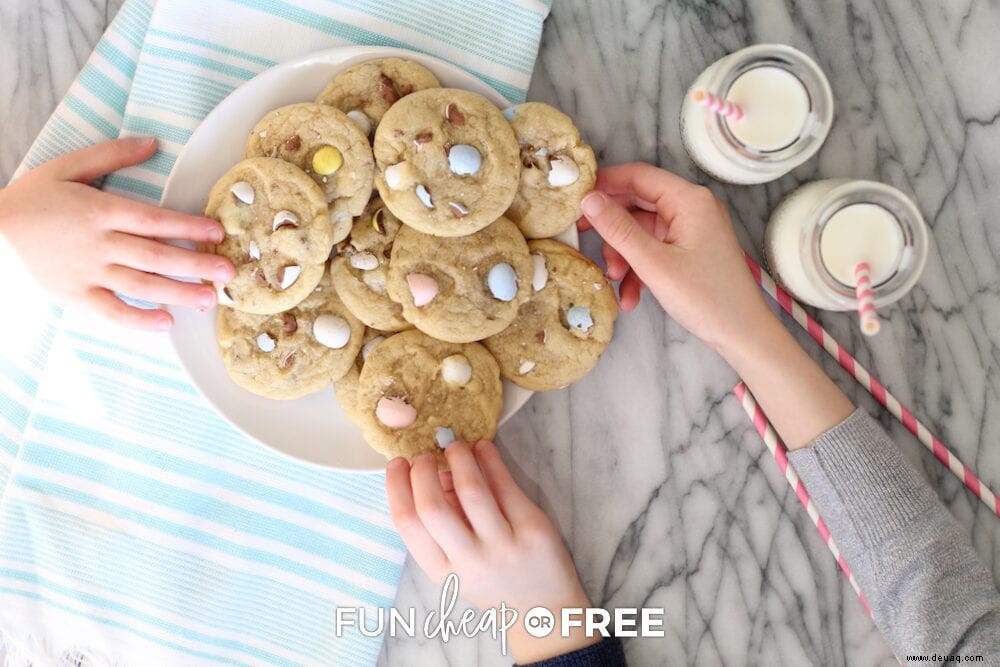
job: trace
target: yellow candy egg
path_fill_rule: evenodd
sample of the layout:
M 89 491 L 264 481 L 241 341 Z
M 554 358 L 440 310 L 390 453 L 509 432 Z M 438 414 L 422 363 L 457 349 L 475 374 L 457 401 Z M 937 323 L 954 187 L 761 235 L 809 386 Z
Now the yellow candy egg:
M 332 175 L 340 169 L 343 164 L 343 157 L 340 151 L 336 147 L 330 146 L 324 146 L 315 153 L 312 159 L 312 165 L 314 173 L 324 176 Z

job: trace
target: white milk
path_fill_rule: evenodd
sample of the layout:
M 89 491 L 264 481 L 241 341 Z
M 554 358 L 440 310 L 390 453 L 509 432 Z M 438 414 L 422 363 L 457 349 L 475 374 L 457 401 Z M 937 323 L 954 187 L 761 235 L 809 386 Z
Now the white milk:
M 881 306 L 894 302 L 907 293 L 918 280 L 926 261 L 928 250 L 928 234 L 923 219 L 911 200 L 895 188 L 877 182 L 843 179 L 828 179 L 807 184 L 787 196 L 773 212 L 765 233 L 765 254 L 769 267 L 779 282 L 800 301 L 828 310 L 855 310 L 857 305 L 854 289 L 854 266 L 862 260 L 870 263 L 872 283 L 877 294 L 876 305 Z
M 712 64 L 693 83 L 681 106 L 681 129 L 683 142 L 692 159 L 705 171 L 721 180 L 739 184 L 763 183 L 779 178 L 814 155 L 825 139 L 832 124 L 833 112 L 832 92 L 825 76 L 813 60 L 799 51 L 784 45 L 756 45 L 733 53 Z M 739 104 L 746 112 L 744 118 L 733 124 L 690 99 L 694 90 L 700 89 Z
M 904 245 L 903 234 L 899 222 L 894 215 L 883 207 L 873 204 L 852 204 L 840 209 L 829 218 L 820 236 L 820 256 L 825 267 L 838 282 L 850 286 L 854 285 L 854 267 L 861 262 L 869 262 L 872 285 L 877 286 L 887 281 L 896 271 L 900 262 Z
M 737 122 L 726 122 L 732 135 L 744 145 L 762 152 L 776 151 L 792 145 L 804 132 L 810 111 L 809 95 L 801 81 L 793 74 L 781 68 L 768 66 L 762 66 L 750 70 L 738 77 L 729 89 L 726 99 L 742 107 L 745 115 Z

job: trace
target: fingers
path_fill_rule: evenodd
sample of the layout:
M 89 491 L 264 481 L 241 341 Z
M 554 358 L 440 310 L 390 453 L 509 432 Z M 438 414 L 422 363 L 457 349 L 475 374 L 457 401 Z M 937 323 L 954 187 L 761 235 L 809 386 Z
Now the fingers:
M 603 191 L 611 195 L 625 194 L 630 196 L 634 201 L 652 205 L 650 209 L 635 202 L 636 207 L 648 210 L 657 210 L 663 205 L 679 198 L 697 186 L 676 175 L 646 163 L 632 163 L 609 167 L 599 170 L 595 189 Z
M 112 261 L 118 264 L 151 273 L 174 276 L 196 278 L 212 281 L 229 282 L 235 274 L 235 269 L 230 260 L 224 257 L 174 246 L 162 242 L 126 234 L 119 234 L 115 239 L 115 246 L 112 252 Z
M 215 305 L 217 297 L 215 289 L 211 286 L 198 283 L 183 282 L 119 265 L 113 265 L 107 268 L 106 287 L 118 293 L 160 304 L 176 305 L 203 310 L 207 310 Z
M 629 271 L 629 265 L 622 255 L 609 244 L 605 243 L 602 247 L 602 252 L 607 268 L 607 275 L 610 280 L 617 281 L 622 280 Z
M 446 499 L 439 480 L 437 460 L 433 454 L 421 454 L 415 458 L 411 466 L 410 479 L 413 492 L 414 506 L 421 521 L 433 539 L 452 560 L 471 551 L 475 544 L 475 537 L 456 509 L 450 505 Z
M 627 312 L 633 311 L 640 301 L 641 292 L 644 285 L 642 281 L 634 271 L 629 271 L 622 281 L 619 287 L 619 300 L 622 311 Z
M 143 309 L 128 305 L 108 290 L 103 288 L 92 288 L 85 296 L 85 303 L 100 315 L 124 327 L 150 331 L 165 331 L 171 328 L 173 320 L 169 313 L 158 309 Z
M 151 157 L 156 152 L 157 144 L 155 137 L 130 137 L 101 143 L 58 157 L 42 167 L 60 180 L 75 181 L 83 183 L 89 183 L 103 176 L 123 168 L 143 162 Z
M 496 446 L 491 442 L 483 440 L 476 444 L 474 450 L 475 456 L 484 477 L 499 507 L 515 532 L 519 523 L 535 517 L 541 510 L 527 497 L 511 476 L 509 471 L 503 462 Z
M 655 268 L 660 256 L 659 252 L 666 247 L 656 241 L 636 220 L 627 210 L 602 192 L 594 191 L 585 196 L 582 202 L 583 212 L 593 227 L 610 246 L 616 251 L 639 273 L 652 272 Z
M 410 463 L 405 458 L 396 458 L 388 463 L 386 473 L 386 489 L 392 519 L 407 548 L 420 567 L 426 571 L 431 578 L 437 580 L 444 577 L 449 569 L 447 557 L 426 529 L 416 511 L 410 477 Z
M 510 526 L 501 513 L 491 490 L 470 447 L 466 443 L 457 442 L 449 445 L 444 452 L 451 470 L 456 492 L 463 511 L 476 534 L 485 541 L 498 540 L 511 536 Z
M 107 226 L 117 231 L 150 238 L 188 240 L 200 243 L 218 244 L 225 238 L 225 231 L 219 222 L 205 217 L 189 215 L 158 207 L 144 204 L 113 195 L 101 193 L 102 197 L 111 198 L 109 209 L 113 212 L 109 217 Z

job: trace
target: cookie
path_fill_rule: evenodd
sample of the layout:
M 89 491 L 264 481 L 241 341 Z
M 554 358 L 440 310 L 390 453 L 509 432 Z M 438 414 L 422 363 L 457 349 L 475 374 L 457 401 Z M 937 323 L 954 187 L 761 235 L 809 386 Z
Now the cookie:
M 349 115 L 367 135 L 379 124 L 387 110 L 401 98 L 416 91 L 441 86 L 436 76 L 423 66 L 412 61 L 396 58 L 387 58 L 363 62 L 337 74 L 316 99 L 317 103 L 333 106 Z
M 513 321 L 521 304 L 531 295 L 532 264 L 526 241 L 512 222 L 502 217 L 476 234 L 452 238 L 440 238 L 423 233 L 404 225 L 396 235 L 390 259 L 387 285 L 389 297 L 401 304 L 404 318 L 425 333 L 441 340 L 458 343 L 476 341 L 500 332 Z
M 384 331 L 400 331 L 413 326 L 402 316 L 402 307 L 388 296 L 386 287 L 388 266 L 392 245 L 398 231 L 402 225 L 394 215 L 385 208 L 379 197 L 374 197 L 363 214 L 354 221 L 349 244 L 345 243 L 331 263 L 331 274 L 343 301 L 356 317 L 370 327 Z
M 581 198 L 595 186 L 597 165 L 594 153 L 590 146 L 582 142 L 579 132 L 570 117 L 547 104 L 530 102 L 509 108 L 505 113 L 511 118 L 511 123 L 519 144 L 522 167 L 517 194 L 506 214 L 521 230 L 528 239 L 553 237 L 571 227 L 581 216 Z
M 543 391 L 561 388 L 578 380 L 591 371 L 610 342 L 618 309 L 613 291 L 599 267 L 575 250 L 559 242 L 547 239 L 528 242 L 534 267 L 531 285 L 532 295 L 520 308 L 517 317 L 508 328 L 482 342 L 499 362 L 502 375 L 521 387 L 535 391 Z
M 423 452 L 435 452 L 443 465 L 442 448 L 454 440 L 470 442 L 492 438 L 496 430 L 502 406 L 502 387 L 497 363 L 485 348 L 478 343 L 456 344 L 435 340 L 417 331 L 412 330 L 397 334 L 379 343 L 371 352 L 360 373 L 357 406 L 363 432 L 369 444 L 389 459 L 400 456 L 410 459 Z
M 521 166 L 518 144 L 510 125 L 497 108 L 482 96 L 463 90 L 438 88 L 415 92 L 396 103 L 385 115 L 375 134 L 374 150 L 377 167 L 375 182 L 383 201 L 400 220 L 423 233 L 446 237 L 469 235 L 489 225 L 508 209 L 516 193 Z
M 362 213 L 370 197 L 373 185 L 374 162 L 368 138 L 357 125 L 340 110 L 320 104 L 302 103 L 283 107 L 273 111 L 260 120 L 251 132 L 245 148 L 245 158 L 264 156 L 281 159 L 294 164 L 311 176 L 324 192 L 333 229 L 333 242 L 337 243 L 349 234 L 353 217 Z
M 227 308 L 220 308 L 217 323 L 217 337 L 224 365 L 230 376 L 238 385 L 255 394 L 269 398 L 286 400 L 298 398 L 322 389 L 344 376 L 353 365 L 361 347 L 365 329 L 363 324 L 354 317 L 339 299 L 329 277 L 325 276 L 318 287 L 298 306 L 286 312 L 263 316 L 240 312 Z
M 334 243 L 325 197 L 317 184 L 299 168 L 281 160 L 269 158 L 251 158 L 238 163 L 215 184 L 209 194 L 205 215 L 221 222 L 227 234 L 221 244 L 204 246 L 207 251 L 228 257 L 236 267 L 235 278 L 225 286 L 217 285 L 219 304 L 253 314 L 273 314 L 292 308 L 312 293 L 325 272 L 325 264 Z
M 347 417 L 356 424 L 360 424 L 360 419 L 357 409 L 357 399 L 360 373 L 365 361 L 375 346 L 382 342 L 389 334 L 369 328 L 365 332 L 361 349 L 355 360 L 344 376 L 333 383 L 336 398 L 339 405 Z

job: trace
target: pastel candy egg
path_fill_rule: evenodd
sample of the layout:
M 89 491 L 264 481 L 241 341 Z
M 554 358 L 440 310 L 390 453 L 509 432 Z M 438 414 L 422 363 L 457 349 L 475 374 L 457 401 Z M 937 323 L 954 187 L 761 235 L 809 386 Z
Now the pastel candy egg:
M 363 361 L 367 361 L 367 360 L 374 349 L 378 344 L 385 340 L 385 336 L 376 336 L 364 344 L 361 351 Z
M 313 323 L 313 337 L 321 344 L 332 349 L 340 349 L 347 345 L 351 336 L 351 332 L 350 327 L 346 320 L 338 316 L 330 314 L 322 314 Z
M 550 164 L 550 170 L 548 176 L 548 181 L 551 187 L 562 187 L 570 185 L 578 181 L 580 174 L 578 165 L 573 161 L 566 157 L 558 156 L 552 158 Z
M 449 165 L 452 172 L 457 175 L 474 175 L 480 170 L 482 159 L 480 152 L 474 147 L 470 145 L 458 144 L 451 147 L 448 154 Z
M 266 333 L 260 333 L 256 339 L 257 346 L 260 350 L 266 353 L 272 352 L 276 346 L 276 340 Z
M 299 219 L 293 212 L 286 210 L 282 210 L 275 214 L 272 224 L 272 230 L 275 231 L 283 227 L 297 227 L 299 223 Z
M 312 159 L 312 165 L 314 173 L 324 176 L 332 175 L 338 171 L 343 165 L 343 156 L 340 150 L 335 147 L 327 145 L 319 149 L 314 155 Z
M 404 398 L 394 397 L 381 397 L 377 403 L 375 413 L 378 421 L 388 428 L 393 429 L 400 429 L 408 427 L 416 420 L 417 412 L 415 408 L 407 403 Z
M 456 438 L 453 429 L 446 427 L 437 427 L 435 431 L 435 438 L 439 447 L 444 448 L 449 444 L 456 441 Z
M 578 330 L 585 333 L 590 331 L 594 324 L 589 308 L 582 306 L 572 306 L 567 313 L 567 323 L 570 329 Z
M 410 187 L 414 182 L 415 178 L 413 173 L 413 169 L 409 162 L 404 161 L 386 168 L 384 172 L 384 176 L 387 186 L 393 190 L 404 190 Z
M 548 272 L 544 255 L 540 253 L 534 253 L 532 256 L 533 264 L 532 287 L 535 292 L 540 291 L 547 285 L 548 277 Z
M 301 273 L 301 268 L 295 265 L 291 265 L 280 268 L 278 272 L 278 279 L 281 289 L 283 290 L 287 289 L 293 285 L 299 277 Z
M 516 107 L 511 106 L 504 109 L 502 112 L 504 116 L 508 122 L 512 122 L 515 117 L 517 112 Z
M 513 268 L 508 263 L 500 263 L 493 266 L 490 270 L 487 277 L 487 285 L 492 295 L 497 299 L 501 301 L 508 302 L 514 300 L 517 294 L 517 277 Z
M 380 263 L 377 257 L 373 253 L 365 251 L 351 255 L 349 262 L 352 267 L 361 270 L 368 271 L 373 270 L 379 267 Z
M 426 208 L 431 209 L 435 208 L 430 194 L 427 188 L 422 184 L 417 184 L 415 187 L 415 193 L 417 197 Z
M 240 181 L 231 186 L 230 190 L 237 200 L 245 204 L 252 205 L 255 200 L 255 194 L 253 188 L 248 182 Z
M 213 284 L 216 290 L 217 298 L 217 302 L 219 305 L 230 306 L 235 305 L 235 301 L 232 298 L 226 285 L 220 282 L 214 282 Z
M 371 135 L 372 126 L 371 122 L 365 113 L 359 110 L 352 110 L 346 114 L 361 130 L 365 135 Z
M 444 358 L 441 363 L 441 371 L 442 379 L 448 384 L 454 386 L 464 386 L 471 380 L 473 371 L 468 359 L 464 355 L 456 354 Z
M 407 283 L 414 301 L 414 306 L 421 307 L 431 302 L 437 296 L 439 287 L 436 280 L 430 276 L 424 274 L 412 273 L 406 276 Z

